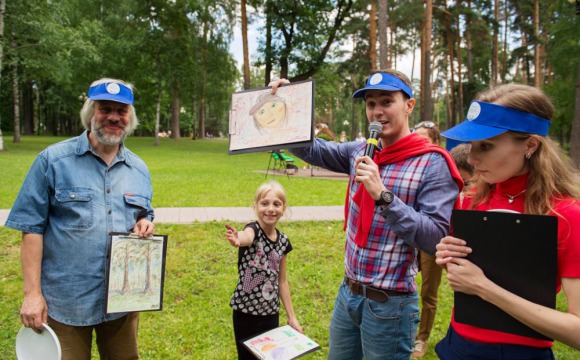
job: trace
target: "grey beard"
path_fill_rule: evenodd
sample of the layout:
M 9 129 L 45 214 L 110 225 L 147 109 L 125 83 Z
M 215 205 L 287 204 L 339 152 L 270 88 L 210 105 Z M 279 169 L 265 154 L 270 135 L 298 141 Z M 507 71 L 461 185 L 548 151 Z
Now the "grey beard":
M 97 127 L 93 121 L 91 125 L 91 130 L 95 136 L 98 142 L 104 145 L 116 145 L 121 144 L 128 135 L 124 129 L 122 135 L 118 136 L 111 135 L 107 136 L 103 131 L 102 127 Z

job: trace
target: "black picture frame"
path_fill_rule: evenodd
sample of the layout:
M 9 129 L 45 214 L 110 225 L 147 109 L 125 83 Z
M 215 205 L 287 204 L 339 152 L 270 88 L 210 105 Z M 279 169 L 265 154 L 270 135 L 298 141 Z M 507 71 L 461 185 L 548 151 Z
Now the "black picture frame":
M 232 95 L 229 117 L 229 147 L 228 151 L 229 155 L 275 150 L 285 148 L 302 147 L 312 145 L 314 138 L 314 80 L 304 80 L 280 86 L 277 91 L 276 95 L 271 95 L 271 87 L 260 88 L 236 92 Z M 285 120 L 271 121 L 279 125 L 272 128 L 263 127 L 260 121 L 255 117 L 259 110 L 264 109 L 258 105 L 276 102 L 284 102 Z
M 168 236 L 155 234 L 147 238 L 142 238 L 128 233 L 114 232 L 110 234 L 110 243 L 107 265 L 105 310 L 108 314 L 112 313 L 146 311 L 159 311 L 163 309 L 163 294 L 165 275 L 166 256 Z

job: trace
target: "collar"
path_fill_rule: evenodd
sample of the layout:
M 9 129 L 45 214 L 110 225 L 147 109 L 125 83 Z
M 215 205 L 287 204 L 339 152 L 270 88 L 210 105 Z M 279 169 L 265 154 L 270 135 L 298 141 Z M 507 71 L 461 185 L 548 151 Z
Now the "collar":
M 517 194 L 527 188 L 527 182 L 530 174 L 529 173 L 522 175 L 511 178 L 500 183 L 496 184 L 495 188 L 496 192 L 499 192 L 505 194 L 513 195 Z
M 82 155 L 87 152 L 91 152 L 96 156 L 98 156 L 90 144 L 88 136 L 89 132 L 90 131 L 86 130 L 78 137 L 77 146 L 75 152 L 76 155 Z M 132 165 L 130 158 L 126 156 L 126 149 L 123 142 L 119 145 L 119 150 L 116 156 L 117 161 L 123 161 L 128 165 Z

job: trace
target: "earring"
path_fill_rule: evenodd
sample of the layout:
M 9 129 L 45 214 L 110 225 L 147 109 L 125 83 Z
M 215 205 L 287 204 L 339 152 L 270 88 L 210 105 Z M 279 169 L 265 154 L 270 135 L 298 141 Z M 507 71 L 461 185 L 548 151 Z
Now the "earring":
M 526 160 L 530 160 L 530 159 L 532 155 L 533 154 L 529 152 L 528 151 L 525 155 Z

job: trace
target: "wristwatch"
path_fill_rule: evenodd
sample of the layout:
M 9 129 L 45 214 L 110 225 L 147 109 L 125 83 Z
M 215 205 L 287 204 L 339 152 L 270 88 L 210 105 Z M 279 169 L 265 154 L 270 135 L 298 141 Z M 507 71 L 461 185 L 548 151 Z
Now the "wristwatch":
M 381 206 L 385 207 L 391 204 L 394 199 L 394 195 L 391 191 L 387 190 L 383 190 L 380 195 L 379 199 L 375 200 L 375 205 L 377 206 Z

